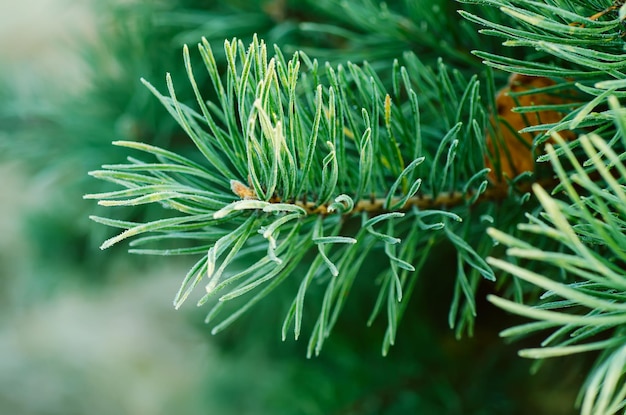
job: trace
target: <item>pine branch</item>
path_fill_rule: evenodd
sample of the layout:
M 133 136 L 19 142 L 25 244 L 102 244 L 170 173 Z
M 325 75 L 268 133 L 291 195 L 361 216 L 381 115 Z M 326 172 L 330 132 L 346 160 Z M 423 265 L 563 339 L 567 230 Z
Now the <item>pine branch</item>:
M 539 321 L 510 328 L 502 332 L 502 336 L 519 336 L 538 331 L 551 331 L 539 348 L 522 350 L 520 356 L 539 359 L 598 350 L 603 351 L 583 390 L 582 414 L 616 413 L 623 409 L 626 393 L 617 380 L 625 378 L 623 352 L 626 323 L 626 281 L 622 265 L 626 259 L 623 248 L 626 244 L 626 209 L 626 192 L 623 184 L 626 179 L 626 167 L 622 163 L 620 155 L 597 135 L 581 136 L 580 142 L 588 158 L 587 163 L 580 163 L 572 151 L 557 137 L 557 143 L 564 152 L 565 159 L 572 163 L 575 173 L 569 174 L 551 144 L 548 148 L 548 155 L 561 181 L 560 192 L 569 199 L 569 204 L 550 196 L 539 186 L 534 185 L 534 191 L 546 211 L 539 217 L 529 217 L 530 223 L 518 225 L 521 232 L 537 234 L 555 241 L 563 247 L 551 251 L 539 250 L 518 238 L 490 228 L 489 233 L 494 239 L 508 247 L 507 255 L 520 260 L 541 263 L 542 274 L 529 271 L 518 265 L 494 258 L 487 259 L 491 265 L 545 290 L 537 304 L 530 306 L 491 296 L 490 301 L 506 310 Z M 603 187 L 590 178 L 585 166 L 592 166 L 602 178 Z M 549 276 L 553 268 L 565 271 L 565 279 L 561 282 Z M 619 107 L 613 102 L 614 115 L 621 116 Z
M 490 204 L 479 221 L 474 214 L 476 203 L 502 200 L 519 206 L 528 200 L 530 184 L 537 181 L 559 188 L 559 183 L 523 172 L 505 185 L 488 180 L 489 167 L 498 166 L 500 155 L 488 154 L 484 132 L 497 136 L 509 113 L 496 120 L 489 116 L 498 101 L 482 100 L 481 91 L 495 97 L 492 72 L 487 72 L 486 88 L 470 70 L 451 70 L 442 59 L 430 66 L 409 52 L 382 78 L 370 64 L 321 65 L 302 51 L 287 60 L 278 46 L 271 57 L 264 43 L 255 37 L 249 47 L 236 39 L 225 43 L 226 70 L 220 69 L 210 43 L 205 40 L 198 47 L 216 100 L 206 100 L 197 82 L 188 48 L 184 49 L 185 68 L 199 111 L 178 99 L 171 75 L 166 78 L 168 95 L 162 95 L 152 84 L 144 82 L 194 143 L 203 159 L 198 162 L 157 147 L 125 141 L 116 144 L 149 153 L 157 162 L 129 158 L 129 164 L 107 166 L 91 175 L 123 186 L 124 190 L 85 196 L 107 206 L 134 206 L 157 202 L 174 213 L 172 217 L 139 224 L 94 216 L 96 221 L 125 230 L 102 244 L 103 249 L 131 237 L 132 253 L 169 254 L 203 254 L 185 278 L 174 302 L 179 308 L 202 279 L 207 290 L 199 305 L 219 296 L 206 321 L 215 321 L 227 302 L 248 296 L 248 300 L 214 326 L 214 333 L 224 329 L 289 277 L 304 275 L 283 325 L 283 339 L 291 326 L 297 339 L 301 331 L 305 298 L 315 280 L 327 286 L 309 342 L 309 354 L 318 353 L 341 313 L 346 297 L 371 253 L 381 253 L 388 262 L 380 280 L 379 294 L 369 323 L 386 307 L 387 323 L 383 353 L 393 344 L 403 310 L 423 264 L 416 248 L 427 250 L 444 240 L 456 249 L 457 274 L 449 321 L 458 332 L 471 331 L 476 311 L 474 296 L 481 279 L 496 279 L 485 258 L 491 250 L 490 238 L 484 234 L 485 222 L 494 221 L 495 204 Z M 611 111 L 595 112 L 625 85 L 616 68 L 619 22 L 580 18 L 590 7 L 561 7 L 530 1 L 481 1 L 484 11 L 494 5 L 516 23 L 510 27 L 463 10 L 466 19 L 488 27 L 488 33 L 509 38 L 505 45 L 537 48 L 543 62 L 521 61 L 487 52 L 476 52 L 488 65 L 522 74 L 576 79 L 560 79 L 592 99 L 578 104 L 549 103 L 518 108 L 524 120 L 535 114 L 538 122 L 528 123 L 517 134 L 534 134 L 530 147 L 540 149 L 558 131 L 592 131 L 614 135 L 611 145 L 618 143 Z M 179 239 L 191 241 L 192 247 L 159 249 L 137 247 Z M 229 272 L 229 266 L 252 252 L 258 260 L 237 273 Z M 557 156 L 572 151 L 579 153 L 583 142 L 575 139 L 553 151 Z M 564 118 L 541 124 L 541 115 L 550 111 L 564 114 Z M 508 228 L 519 222 L 518 212 L 511 212 L 502 224 Z M 550 87 L 519 92 L 516 96 L 544 94 Z M 606 50 L 598 53 L 583 46 L 599 45 Z M 534 152 L 521 155 L 508 153 L 507 157 L 526 157 Z M 356 228 L 345 227 L 351 218 Z M 584 26 L 569 25 L 584 20 Z M 312 260 L 302 262 L 310 252 Z
M 166 150 L 136 143 L 116 142 L 157 156 L 158 164 L 129 158 L 130 164 L 107 166 L 91 175 L 123 185 L 126 190 L 86 196 L 106 206 L 133 206 L 157 202 L 184 215 L 141 224 L 129 223 L 93 217 L 97 221 L 127 230 L 103 243 L 103 248 L 150 231 L 194 239 L 204 236 L 207 242 L 197 248 L 156 250 L 132 249 L 138 253 L 184 254 L 209 250 L 186 278 L 174 303 L 179 307 L 204 275 L 208 275 L 206 302 L 212 296 L 235 285 L 221 300 L 231 300 L 252 291 L 257 293 L 246 305 L 215 327 L 221 330 L 293 272 L 305 252 L 317 249 L 317 259 L 310 264 L 299 295 L 286 321 L 294 317 L 298 337 L 303 299 L 311 280 L 332 276 L 317 325 L 313 332 L 311 349 L 318 353 L 343 304 L 342 292 L 347 292 L 358 271 L 346 258 L 362 264 L 369 250 L 382 250 L 391 264 L 381 289 L 388 308 L 389 330 L 384 349 L 393 344 L 403 292 L 417 276 L 412 263 L 416 253 L 404 247 L 422 244 L 436 234 L 458 246 L 462 261 L 483 262 L 453 231 L 441 232 L 447 221 L 461 221 L 461 215 L 487 189 L 483 162 L 481 128 L 484 117 L 480 111 L 477 78 L 466 81 L 457 72 L 453 81 L 442 64 L 437 74 L 431 72 L 413 55 L 406 55 L 407 66 L 394 65 L 394 95 L 389 94 L 368 64 L 320 68 L 302 52 L 287 62 L 278 47 L 270 60 L 264 43 L 255 39 L 246 52 L 241 41 L 226 42 L 225 51 L 229 65 L 226 82 L 222 82 L 208 41 L 198 47 L 220 100 L 218 105 L 203 100 L 196 85 L 187 48 L 184 55 L 187 70 L 201 113 L 178 101 L 171 78 L 167 78 L 169 98 L 148 85 L 194 142 L 208 163 L 207 167 Z M 253 247 L 266 241 L 267 255 L 238 275 L 222 276 L 244 246 Z M 426 132 L 421 139 L 420 116 L 445 111 L 439 127 Z M 432 84 L 446 100 L 424 99 L 419 102 L 413 85 Z M 344 216 L 361 218 L 361 227 L 354 235 L 341 235 Z M 458 213 L 433 207 L 463 201 Z M 151 236 L 132 242 L 135 246 L 164 239 Z M 493 274 L 484 263 L 481 274 L 492 280 Z M 208 315 L 211 320 L 222 307 L 220 302 Z M 428 183 L 417 177 L 431 171 Z M 410 98 L 405 105 L 395 104 L 403 96 Z M 217 227 L 230 231 L 204 233 Z M 423 187 L 429 196 L 415 196 Z M 328 88 L 316 83 L 321 79 L 328 83 Z M 462 158 L 463 164 L 454 164 L 455 157 Z M 411 230 L 417 222 L 420 233 Z M 440 221 L 429 223 L 429 219 L 438 217 Z M 304 62 L 306 73 L 299 69 Z M 478 192 L 471 184 L 478 183 Z

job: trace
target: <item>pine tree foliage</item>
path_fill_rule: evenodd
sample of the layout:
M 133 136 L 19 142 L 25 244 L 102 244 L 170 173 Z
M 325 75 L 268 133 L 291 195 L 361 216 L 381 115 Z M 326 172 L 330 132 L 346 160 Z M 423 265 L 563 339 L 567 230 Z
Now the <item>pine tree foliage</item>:
M 623 30 L 624 7 L 621 3 L 596 5 L 598 11 L 583 19 L 578 12 L 583 5 L 570 2 L 547 4 L 536 2 L 489 2 L 520 22 L 523 29 L 507 28 L 468 14 L 464 16 L 488 27 L 485 33 L 507 38 L 506 45 L 534 48 L 543 55 L 558 58 L 558 63 L 537 63 L 501 57 L 487 52 L 477 52 L 491 66 L 511 72 L 572 79 L 577 87 L 588 99 L 536 138 L 535 145 L 553 138 L 556 144 L 547 144 L 547 154 L 539 160 L 549 160 L 557 175 L 559 184 L 551 196 L 538 185 L 534 185 L 534 193 L 542 205 L 540 214 L 528 215 L 529 223 L 517 225 L 522 235 L 512 236 L 495 229 L 488 230 L 491 237 L 508 247 L 509 261 L 489 257 L 488 263 L 544 291 L 537 299 L 526 299 L 530 306 L 493 296 L 490 301 L 509 311 L 539 321 L 504 330 L 501 335 L 516 337 L 539 331 L 551 331 L 539 348 L 522 350 L 519 355 L 539 359 L 597 350 L 602 351 L 581 392 L 581 414 L 604 414 L 623 413 L 626 401 L 624 347 L 624 274 L 623 267 L 624 245 L 624 181 L 626 171 L 622 163 L 625 140 L 624 113 L 618 103 L 624 87 Z M 570 143 L 564 142 L 556 132 L 581 127 L 589 133 Z M 531 245 L 535 237 L 556 242 L 551 250 L 540 249 Z M 610 20 L 597 20 L 606 13 Z
M 127 230 L 103 243 L 103 249 L 127 238 L 148 232 L 165 232 L 164 238 L 206 239 L 206 244 L 190 248 L 157 250 L 137 247 L 160 240 L 160 236 L 150 236 L 133 241 L 133 253 L 194 254 L 207 252 L 187 276 L 174 303 L 178 308 L 199 282 L 209 276 L 201 303 L 217 293 L 220 300 L 206 319 L 213 320 L 225 302 L 253 291 L 253 295 L 239 310 L 219 323 L 213 331 L 220 331 L 292 273 L 307 252 L 316 251 L 285 320 L 283 337 L 293 323 L 295 336 L 299 336 L 305 295 L 312 281 L 326 280 L 326 294 L 311 340 L 311 351 L 318 353 L 337 317 L 360 268 L 353 264 L 362 264 L 373 250 L 380 250 L 389 260 L 388 270 L 381 276 L 381 290 L 371 318 L 384 309 L 389 323 L 384 350 L 394 341 L 404 293 L 414 281 L 416 254 L 438 237 L 448 238 L 459 249 L 459 264 L 473 264 L 479 275 L 494 279 L 489 267 L 450 225 L 463 220 L 458 213 L 427 207 L 442 203 L 432 198 L 451 198 L 442 191 L 456 191 L 456 197 L 466 197 L 464 212 L 479 194 L 470 184 L 486 187 L 481 149 L 485 115 L 479 110 L 478 80 L 450 74 L 443 65 L 433 74 L 413 55 L 407 55 L 407 66 L 395 65 L 393 100 L 370 66 L 323 67 L 300 52 L 287 62 L 278 47 L 273 58 L 268 58 L 265 44 L 256 40 L 246 49 L 240 40 L 225 44 L 229 66 L 225 82 L 221 82 L 209 43 L 200 44 L 200 52 L 221 99 L 220 106 L 205 102 L 195 86 L 200 113 L 179 102 L 169 77 L 167 97 L 149 86 L 192 139 L 209 164 L 209 168 L 162 149 L 131 142 L 115 143 L 154 154 L 160 162 L 156 164 L 130 159 L 131 164 L 107 166 L 91 175 L 125 185 L 126 190 L 87 196 L 99 199 L 101 205 L 126 206 L 157 202 L 184 214 L 144 224 L 134 224 L 93 217 L 98 221 Z M 430 113 L 444 110 L 444 129 L 421 133 L 420 106 L 411 76 L 435 88 L 449 105 L 430 109 Z M 238 257 L 263 248 L 267 253 L 242 272 L 227 276 L 224 269 Z M 192 86 L 196 80 L 185 48 L 185 60 Z M 395 108 L 402 94 L 410 98 L 409 106 Z M 462 171 L 454 162 L 456 156 L 466 161 Z M 416 195 L 423 185 L 429 198 Z M 345 234 L 349 222 L 357 230 Z M 420 177 L 429 173 L 430 179 L 425 184 Z M 469 287 L 466 296 L 473 301 Z M 300 73 L 300 65 L 308 68 Z
M 409 297 L 432 250 L 443 243 L 454 247 L 457 270 L 448 323 L 460 334 L 473 331 L 478 287 L 485 280 L 497 281 L 500 296 L 489 296 L 491 302 L 506 310 L 538 321 L 507 329 L 502 335 L 514 337 L 551 329 L 541 348 L 522 350 L 521 355 L 538 359 L 588 351 L 601 352 L 581 392 L 582 414 L 622 413 L 626 401 L 624 335 L 624 213 L 626 169 L 622 163 L 626 136 L 624 113 L 617 101 L 625 95 L 623 2 L 562 0 L 464 0 L 459 3 L 435 1 L 430 13 L 422 13 L 425 2 L 399 2 L 394 9 L 366 1 L 315 3 L 319 10 L 341 9 L 334 17 L 347 22 L 301 24 L 301 30 L 345 40 L 364 62 L 356 64 L 314 47 L 286 55 L 287 46 L 269 47 L 255 36 L 249 44 L 235 38 L 224 43 L 223 54 L 204 38 L 196 51 L 182 50 L 187 82 L 167 76 L 164 90 L 143 81 L 197 147 L 195 156 L 134 141 L 114 142 L 134 153 L 125 164 L 106 165 L 91 175 L 116 184 L 122 190 L 86 195 L 104 206 L 161 205 L 162 216 L 140 223 L 93 215 L 93 220 L 122 230 L 102 244 L 103 249 L 130 238 L 131 253 L 165 255 L 194 255 L 199 259 L 185 277 L 173 303 L 178 308 L 197 291 L 203 292 L 198 304 L 210 304 L 207 319 L 215 333 L 223 330 L 288 279 L 296 285 L 282 325 L 282 336 L 300 336 L 311 309 L 317 310 L 309 337 L 308 355 L 318 354 L 337 322 L 355 284 L 377 284 L 379 293 L 367 322 L 386 319 L 383 354 L 394 344 Z M 489 171 L 500 163 L 487 147 L 485 135 L 499 136 L 494 96 L 501 71 L 555 80 L 555 85 L 512 94 L 513 98 L 531 94 L 568 93 L 563 103 L 515 108 L 519 114 L 562 113 L 561 121 L 528 126 L 516 133 L 533 135 L 532 149 L 539 153 L 536 172 L 522 172 L 502 185 L 489 180 Z M 456 30 L 441 30 L 451 24 L 442 9 L 461 8 Z M 385 263 L 374 283 L 362 275 L 382 259 Z M 322 291 L 319 303 L 309 306 L 313 291 Z M 491 38 L 504 45 L 487 50 Z M 197 81 L 209 77 L 210 89 Z M 217 56 L 225 56 L 226 67 L 219 65 Z M 382 45 L 402 45 L 403 52 Z M 569 131 L 580 138 L 564 140 Z M 500 245 L 509 247 L 499 259 Z M 311 56 L 327 57 L 328 64 Z
M 516 260 L 507 262 L 500 259 L 488 258 L 490 264 L 544 290 L 544 294 L 531 306 L 496 297 L 490 297 L 491 301 L 504 309 L 538 321 L 511 328 L 502 332 L 503 336 L 521 336 L 537 331 L 551 331 L 539 348 L 520 351 L 522 356 L 538 359 L 596 350 L 603 350 L 588 380 L 582 406 L 584 414 L 603 414 L 616 413 L 624 408 L 626 396 L 624 381 L 625 314 L 623 262 L 626 239 L 623 232 L 626 195 L 623 185 L 613 176 L 625 177 L 626 169 L 618 155 L 597 135 L 583 135 L 579 141 L 588 158 L 587 168 L 580 164 L 573 152 L 556 138 L 576 173 L 570 174 L 565 170 L 552 145 L 548 145 L 548 154 L 560 179 L 559 194 L 565 194 L 565 200 L 551 196 L 537 184 L 534 191 L 544 209 L 538 217 L 529 216 L 529 223 L 519 225 L 520 231 L 556 241 L 558 248 L 553 251 L 539 250 L 518 237 L 514 237 L 493 229 L 488 230 L 491 236 L 508 247 L 507 254 Z M 541 262 L 542 274 L 526 269 L 525 261 Z M 604 181 L 602 186 L 592 180 L 587 172 L 591 168 L 598 172 Z

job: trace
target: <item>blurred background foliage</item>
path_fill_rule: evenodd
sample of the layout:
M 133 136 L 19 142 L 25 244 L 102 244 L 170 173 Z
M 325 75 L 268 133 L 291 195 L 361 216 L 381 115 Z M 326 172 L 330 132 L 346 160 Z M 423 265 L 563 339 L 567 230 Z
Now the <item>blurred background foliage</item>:
M 572 361 L 566 373 L 551 371 L 549 361 L 537 375 L 529 375 L 529 363 L 515 356 L 520 344 L 510 347 L 497 338 L 498 331 L 511 325 L 510 317 L 486 303 L 480 303 L 475 337 L 458 341 L 446 326 L 454 274 L 445 245 L 429 258 L 430 276 L 419 281 L 395 347 L 387 358 L 379 356 L 383 326 L 364 327 L 376 289 L 358 287 L 320 358 L 305 360 L 306 342 L 280 342 L 279 327 L 291 297 L 276 295 L 222 335 L 210 337 L 200 312 L 189 306 L 176 314 L 170 303 L 191 260 L 131 257 L 118 247 L 101 254 L 97 247 L 110 230 L 90 224 L 87 217 L 95 207 L 81 195 L 107 190 L 85 174 L 102 164 L 122 161 L 125 154 L 109 144 L 114 140 L 139 140 L 185 153 L 192 145 L 138 79 L 142 76 L 163 90 L 165 72 L 184 81 L 181 46 L 206 37 L 217 52 L 225 40 L 236 36 L 247 43 L 254 33 L 288 53 L 301 49 L 325 62 L 369 61 L 375 69 L 386 68 L 407 49 L 417 52 L 421 60 L 435 65 L 440 55 L 461 71 L 472 73 L 483 69 L 469 51 L 479 47 L 505 54 L 497 39 L 483 37 L 455 12 L 462 5 L 451 1 L 390 1 L 385 5 L 367 1 L 205 1 L 199 0 L 127 1 L 32 0 L 0 4 L 0 342 L 0 412 L 10 414 L 352 414 L 574 414 L 571 405 L 582 381 L 581 360 Z M 194 97 L 179 81 L 179 97 Z M 497 84 L 503 84 L 507 75 L 495 74 Z

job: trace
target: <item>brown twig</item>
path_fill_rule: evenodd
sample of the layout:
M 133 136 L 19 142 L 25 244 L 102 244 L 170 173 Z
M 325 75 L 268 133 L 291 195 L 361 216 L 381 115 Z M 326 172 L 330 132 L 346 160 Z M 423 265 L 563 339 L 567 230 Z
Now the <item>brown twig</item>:
M 510 187 L 503 185 L 492 185 L 475 198 L 476 190 L 471 190 L 465 193 L 459 191 L 451 192 L 442 192 L 435 196 L 431 195 L 417 195 L 408 199 L 403 206 L 396 208 L 393 212 L 402 212 L 408 211 L 415 207 L 419 210 L 425 210 L 439 208 L 450 208 L 466 204 L 474 198 L 473 205 L 491 201 L 501 201 L 510 196 L 513 192 L 524 193 L 531 191 L 532 185 L 536 182 L 548 189 L 554 188 L 560 182 L 555 177 L 534 182 L 526 182 Z M 385 207 L 386 198 L 372 198 L 358 200 L 351 211 L 345 214 L 366 213 L 373 216 L 392 212 Z M 286 201 L 276 196 L 269 199 L 269 203 L 289 203 L 302 208 L 310 215 L 326 215 L 334 213 L 329 210 L 330 204 L 318 205 L 314 202 L 297 200 L 293 201 Z M 394 198 L 391 202 L 392 207 L 400 202 L 401 198 Z

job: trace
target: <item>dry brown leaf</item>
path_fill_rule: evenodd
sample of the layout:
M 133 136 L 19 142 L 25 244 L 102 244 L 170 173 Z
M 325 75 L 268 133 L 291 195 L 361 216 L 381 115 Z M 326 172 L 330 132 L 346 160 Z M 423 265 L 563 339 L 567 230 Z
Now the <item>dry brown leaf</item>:
M 534 165 L 537 154 L 532 153 L 533 136 L 531 133 L 519 134 L 518 131 L 530 126 L 559 122 L 564 117 L 561 112 L 550 110 L 522 113 L 513 112 L 512 108 L 529 106 L 563 104 L 571 101 L 566 97 L 543 92 L 524 94 L 514 98 L 509 94 L 512 92 L 517 93 L 556 85 L 555 81 L 545 77 L 535 77 L 513 73 L 509 79 L 508 85 L 497 93 L 496 99 L 497 123 L 494 129 L 498 135 L 495 139 L 488 133 L 486 139 L 487 148 L 491 156 L 486 158 L 486 166 L 490 168 L 489 178 L 495 185 L 506 185 L 505 178 L 511 179 L 526 171 L 534 171 Z M 571 131 L 561 131 L 559 135 L 568 140 L 574 138 L 575 134 Z M 499 162 L 499 172 L 496 167 Z

